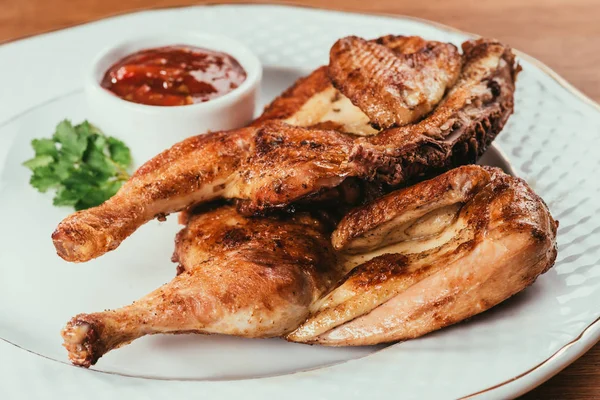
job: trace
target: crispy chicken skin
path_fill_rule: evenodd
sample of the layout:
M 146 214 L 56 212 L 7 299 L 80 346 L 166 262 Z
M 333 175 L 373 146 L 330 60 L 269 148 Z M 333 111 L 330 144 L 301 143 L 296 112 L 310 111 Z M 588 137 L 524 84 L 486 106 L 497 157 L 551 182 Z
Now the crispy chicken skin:
M 142 166 L 117 194 L 100 206 L 72 214 L 59 224 L 52 236 L 58 255 L 68 261 L 83 262 L 99 256 L 115 248 L 141 225 L 152 219 L 218 198 L 240 199 L 246 212 L 255 213 L 275 208 L 281 208 L 339 185 L 351 177 L 386 185 L 395 186 L 420 177 L 474 161 L 480 156 L 503 127 L 513 109 L 514 84 L 518 68 L 510 48 L 490 40 L 480 39 L 463 45 L 463 62 L 458 80 L 428 117 L 414 123 L 381 131 L 375 130 L 363 111 L 354 105 L 327 82 L 323 67 L 299 82 L 271 104 L 263 115 L 251 126 L 228 132 L 218 132 L 190 138 L 165 151 Z M 401 46 L 389 37 L 371 45 L 393 50 L 399 57 L 405 51 L 414 51 L 413 46 Z M 369 68 L 381 68 L 372 57 L 363 57 Z M 384 107 L 390 104 L 373 98 L 374 103 Z M 451 83 L 452 79 L 444 79 L 440 87 Z
M 511 177 L 494 168 L 468 166 L 455 169 L 435 178 L 385 196 L 350 212 L 339 222 L 330 242 L 331 225 L 321 218 L 305 213 L 272 217 L 244 217 L 231 205 L 189 214 L 183 220 L 187 225 L 177 236 L 173 261 L 179 262 L 178 277 L 133 304 L 116 310 L 75 316 L 63 330 L 64 345 L 73 364 L 89 367 L 107 352 L 148 334 L 167 333 L 218 333 L 249 337 L 283 336 L 290 341 L 337 346 L 374 344 L 414 338 L 485 311 L 532 284 L 537 277 L 553 265 L 556 255 L 556 224 L 543 201 L 520 179 Z
M 460 72 L 462 60 L 457 48 L 452 44 L 429 41 L 416 37 L 385 36 L 375 41 L 367 41 L 359 37 L 349 36 L 336 42 L 330 50 L 329 76 L 334 86 L 346 96 L 368 116 L 372 124 L 379 128 L 389 128 L 393 126 L 401 126 L 417 121 L 433 109 L 442 98 L 448 88 L 453 86 Z
M 252 204 L 259 208 L 266 204 L 272 208 L 285 206 L 293 200 L 317 191 L 321 187 L 337 186 L 347 176 L 368 174 L 369 163 L 358 164 L 346 162 L 353 149 L 352 138 L 334 131 L 321 131 L 290 126 L 278 121 L 267 121 L 259 128 L 251 127 L 229 132 L 219 132 L 193 137 L 181 142 L 143 165 L 114 197 L 98 207 L 78 212 L 63 220 L 52 235 L 58 254 L 68 261 L 86 261 L 115 248 L 140 225 L 158 216 L 179 211 L 193 205 L 209 201 L 219 197 L 243 199 L 252 199 Z
M 105 353 L 145 335 L 160 333 L 221 333 L 249 337 L 270 337 L 284 335 L 298 326 L 308 315 L 310 304 L 341 277 L 329 239 L 330 228 L 318 219 L 304 214 L 274 218 L 244 218 L 232 206 L 224 206 L 207 212 L 190 215 L 186 226 L 177 236 L 173 260 L 179 263 L 178 274 L 173 280 L 129 306 L 114 310 L 75 316 L 61 332 L 72 363 L 86 367 L 92 365 Z
M 522 180 L 507 175 L 497 168 L 461 165 L 478 160 L 512 114 L 516 75 L 519 69 L 511 49 L 493 40 L 481 39 L 463 43 L 462 54 L 451 44 L 427 41 L 417 37 L 388 36 L 369 41 L 354 37 L 341 38 L 330 50 L 330 63 L 297 82 L 269 105 L 261 117 L 247 127 L 227 132 L 214 132 L 184 140 L 141 166 L 117 194 L 100 206 L 73 214 L 61 222 L 51 237 L 59 255 L 69 261 L 87 261 L 115 248 L 146 221 L 186 209 L 180 220 L 185 226 L 177 236 L 173 261 L 178 263 L 176 278 L 126 308 L 74 316 L 61 333 L 72 363 L 89 368 L 104 354 L 145 335 L 163 333 L 218 333 L 248 337 L 284 337 L 289 341 L 336 346 L 368 345 L 415 338 L 483 312 L 529 286 L 555 263 L 557 225 L 543 201 Z M 338 197 L 364 203 L 341 218 L 342 210 L 268 214 L 264 212 Z M 379 197 L 383 192 L 452 169 L 436 177 Z M 235 199 L 238 207 L 219 203 L 220 199 Z
M 311 316 L 297 329 L 287 336 L 287 340 L 337 346 L 368 345 L 414 338 L 463 320 L 491 308 L 530 285 L 553 265 L 556 257 L 556 225 L 543 201 L 521 179 L 509 176 L 494 167 L 465 166 L 455 169 L 433 179 L 387 195 L 346 215 L 333 234 L 333 246 L 344 254 L 340 261 L 350 271 L 334 289 L 311 306 Z

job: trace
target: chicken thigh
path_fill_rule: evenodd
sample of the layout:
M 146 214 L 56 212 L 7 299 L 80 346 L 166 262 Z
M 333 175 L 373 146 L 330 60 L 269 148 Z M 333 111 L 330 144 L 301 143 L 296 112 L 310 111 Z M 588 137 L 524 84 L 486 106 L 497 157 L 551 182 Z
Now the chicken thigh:
M 178 275 L 170 282 L 130 305 L 119 309 L 75 316 L 63 330 L 62 335 L 71 360 L 74 364 L 86 367 L 92 365 L 104 354 L 144 335 L 162 333 L 220 333 L 248 337 L 270 337 L 286 335 L 305 320 L 309 312 L 309 305 L 315 301 L 341 277 L 329 239 L 331 230 L 326 222 L 306 214 L 273 218 L 244 218 L 232 206 L 224 206 L 202 213 L 187 215 L 187 225 L 177 236 L 173 261 L 179 262 Z

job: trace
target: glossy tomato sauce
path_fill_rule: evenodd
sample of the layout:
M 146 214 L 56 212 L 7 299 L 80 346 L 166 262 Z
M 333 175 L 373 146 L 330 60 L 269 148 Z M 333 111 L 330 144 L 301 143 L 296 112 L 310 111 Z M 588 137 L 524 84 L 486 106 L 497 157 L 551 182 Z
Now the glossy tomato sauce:
M 246 78 L 246 72 L 236 59 L 225 53 L 189 46 L 177 45 L 143 50 L 127 56 L 110 67 L 104 75 L 101 86 L 125 100 L 141 104 L 161 106 L 178 106 L 204 102 L 217 98 L 226 94 L 237 88 Z

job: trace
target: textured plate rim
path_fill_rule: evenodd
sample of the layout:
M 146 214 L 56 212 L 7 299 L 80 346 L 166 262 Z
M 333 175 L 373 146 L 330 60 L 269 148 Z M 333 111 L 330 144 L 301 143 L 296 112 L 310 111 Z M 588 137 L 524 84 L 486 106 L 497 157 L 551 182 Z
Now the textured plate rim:
M 600 340 L 600 317 L 584 328 L 579 335 L 564 345 L 543 361 L 531 368 L 513 377 L 489 387 L 459 398 L 462 399 L 470 399 L 483 396 L 487 397 L 502 389 L 508 389 L 507 385 L 519 383 L 523 383 L 523 385 L 510 392 L 510 396 L 520 396 L 545 382 L 561 371 L 584 354 Z M 226 1 L 208 1 L 207 3 L 144 8 L 109 14 L 101 18 L 64 27 L 52 29 L 7 40 L 0 41 L 0 47 L 7 44 L 13 44 L 57 32 L 66 31 L 73 28 L 126 15 L 142 13 L 149 11 L 173 10 L 197 7 L 230 6 L 244 5 L 257 6 L 272 6 L 283 7 L 291 9 L 295 8 L 354 15 L 378 16 L 411 21 L 430 26 L 445 32 L 458 34 L 474 38 L 481 36 L 471 32 L 462 30 L 442 23 L 414 16 L 381 12 L 362 12 L 343 9 L 327 8 L 301 4 L 296 4 L 292 1 L 280 0 L 266 2 L 261 0 L 239 1 L 224 0 Z M 542 61 L 528 54 L 513 48 L 518 57 L 529 62 L 574 96 L 600 113 L 600 104 L 574 86 Z M 585 343 L 583 347 L 568 357 L 566 355 L 571 348 L 579 344 L 586 335 L 593 331 L 597 331 L 595 336 Z M 551 370 L 538 379 L 528 383 L 522 380 L 545 367 L 549 367 Z M 30 351 L 3 339 L 1 340 L 6 343 L 43 358 L 47 357 Z M 13 118 L 9 117 L 4 124 Z

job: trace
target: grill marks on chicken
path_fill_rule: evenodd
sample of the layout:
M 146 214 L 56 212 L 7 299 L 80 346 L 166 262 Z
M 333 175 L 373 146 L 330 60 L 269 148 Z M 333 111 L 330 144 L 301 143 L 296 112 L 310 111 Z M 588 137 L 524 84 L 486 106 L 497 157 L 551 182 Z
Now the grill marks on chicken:
M 387 174 L 381 178 L 394 186 L 406 180 L 411 176 L 422 174 L 431 176 L 457 166 L 473 163 L 482 155 L 505 125 L 514 108 L 514 94 L 516 77 L 520 69 L 516 62 L 511 49 L 497 42 L 484 39 L 466 42 L 462 45 L 464 62 L 462 70 L 458 80 L 431 114 L 426 118 L 415 124 L 385 130 L 368 139 L 370 144 L 385 147 L 388 155 L 401 160 L 400 167 L 396 166 L 395 174 Z
M 86 367 L 92 365 L 105 353 L 145 335 L 160 333 L 220 333 L 248 337 L 270 337 L 284 335 L 297 327 L 309 314 L 309 305 L 341 277 L 329 239 L 328 227 L 316 218 L 301 213 L 293 217 L 267 218 L 244 218 L 232 206 L 225 206 L 189 217 L 186 227 L 177 235 L 173 260 L 179 263 L 178 274 L 173 280 L 129 306 L 114 310 L 75 316 L 61 332 L 72 363 Z
M 451 224 L 456 222 L 458 213 L 463 204 L 472 198 L 481 188 L 489 183 L 490 177 L 489 171 L 476 165 L 459 168 L 430 180 L 408 187 L 377 199 L 366 206 L 353 209 L 344 218 L 332 235 L 332 242 L 336 250 L 351 254 L 360 254 L 370 250 L 377 249 L 399 242 L 416 240 L 439 235 Z
M 247 200 L 242 206 L 251 214 L 266 208 L 282 208 L 297 200 L 326 188 L 338 186 L 347 176 L 370 176 L 381 164 L 392 162 L 381 155 L 375 156 L 361 149 L 353 162 L 349 161 L 350 155 L 358 153 L 352 138 L 335 131 L 324 131 L 290 126 L 279 121 L 268 121 L 257 127 L 250 127 L 228 132 L 219 132 L 190 138 L 169 149 L 142 166 L 115 196 L 100 206 L 75 213 L 61 222 L 52 237 L 59 255 L 67 260 L 79 262 L 89 260 L 115 248 L 139 226 L 157 216 L 177 212 L 190 206 L 220 198 L 231 198 Z
M 73 214 L 60 223 L 52 237 L 58 254 L 68 261 L 87 261 L 115 248 L 138 227 L 152 218 L 185 209 L 189 206 L 219 198 L 238 199 L 247 213 L 258 213 L 274 208 L 281 208 L 299 200 L 313 198 L 327 189 L 335 187 L 352 177 L 395 186 L 412 179 L 474 161 L 486 148 L 503 126 L 512 111 L 512 99 L 517 68 L 511 50 L 495 41 L 479 40 L 464 45 L 464 64 L 457 82 L 429 117 L 417 123 L 384 130 L 372 136 L 360 137 L 347 132 L 363 113 L 353 106 L 347 110 L 349 126 L 321 118 L 330 114 L 331 103 L 314 101 L 317 96 L 326 95 L 332 86 L 323 67 L 296 84 L 268 107 L 264 115 L 251 126 L 228 132 L 219 132 L 188 139 L 167 150 L 145 164 L 121 189 L 116 195 L 101 206 Z M 402 39 L 387 38 L 371 45 L 381 47 L 390 46 L 395 55 L 402 51 Z M 304 108 L 313 101 L 313 112 Z M 307 127 L 289 125 L 294 121 Z M 411 52 L 413 48 L 407 44 L 405 50 Z M 320 117 L 305 117 L 311 113 Z
M 461 57 L 455 45 L 424 40 L 418 37 L 386 36 L 371 42 L 354 36 L 350 36 L 339 40 L 333 46 L 330 52 L 329 75 L 333 84 L 369 117 L 372 124 L 378 128 L 387 128 L 404 125 L 415 122 L 431 111 L 442 98 L 448 87 L 452 87 L 460 72 Z
M 219 333 L 249 337 L 283 337 L 291 341 L 337 346 L 374 344 L 414 338 L 483 312 L 527 287 L 556 261 L 556 224 L 542 200 L 525 183 L 494 168 L 471 166 L 457 168 L 434 178 L 380 197 L 383 191 L 478 159 L 503 127 L 513 110 L 514 84 L 519 68 L 510 49 L 493 40 L 481 39 L 464 43 L 462 57 L 453 45 L 426 41 L 417 37 L 386 36 L 369 42 L 353 36 L 339 40 L 331 49 L 329 66 L 319 68 L 282 93 L 250 127 L 189 138 L 144 164 L 115 196 L 100 206 L 71 215 L 60 223 L 52 237 L 59 256 L 70 261 L 86 261 L 114 249 L 142 223 L 182 210 L 185 227 L 177 236 L 173 261 L 179 263 L 176 278 L 131 305 L 115 310 L 75 316 L 61 332 L 72 363 L 89 368 L 105 353 L 145 335 L 163 333 Z M 330 235 L 337 213 L 248 216 L 299 202 L 314 202 L 337 197 L 371 202 L 348 213 Z M 222 198 L 237 200 L 237 206 L 204 204 Z
M 288 340 L 338 346 L 347 345 L 366 345 L 414 338 L 463 320 L 491 308 L 530 285 L 553 265 L 556 257 L 556 224 L 542 200 L 520 179 L 508 176 L 495 168 L 468 166 L 455 169 L 431 180 L 390 194 L 351 212 L 341 221 L 333 235 L 334 247 L 359 264 L 329 293 L 311 306 L 311 316 L 297 329 L 287 336 Z M 452 211 L 455 217 L 447 218 Z
M 543 201 L 520 179 L 508 176 L 496 168 L 465 166 L 378 199 L 347 214 L 334 231 L 331 245 L 329 224 L 313 215 L 302 213 L 272 217 L 244 217 L 232 205 L 188 214 L 183 219 L 187 225 L 177 236 L 173 261 L 179 262 L 178 275 L 170 282 L 131 305 L 112 311 L 76 315 L 61 332 L 73 364 L 89 367 L 107 352 L 148 334 L 169 333 L 218 333 L 248 337 L 282 336 L 291 341 L 330 345 L 367 345 L 415 338 L 485 311 L 525 288 L 553 265 L 556 255 L 556 224 Z

